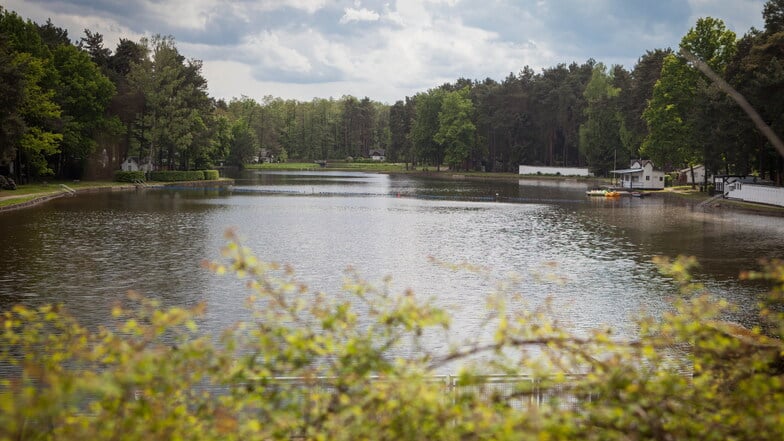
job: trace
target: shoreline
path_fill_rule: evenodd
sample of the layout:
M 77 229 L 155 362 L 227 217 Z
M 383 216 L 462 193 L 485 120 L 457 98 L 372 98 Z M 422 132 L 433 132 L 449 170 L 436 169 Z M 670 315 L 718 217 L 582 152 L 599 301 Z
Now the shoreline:
M 82 182 L 82 186 L 68 190 L 62 188 L 60 183 L 46 184 L 53 186 L 52 191 L 45 191 L 6 195 L 6 192 L 13 192 L 16 190 L 0 190 L 0 201 L 11 201 L 5 205 L 0 206 L 0 213 L 33 207 L 61 197 L 78 194 L 97 193 L 137 190 L 141 188 L 163 188 L 172 186 L 199 187 L 224 186 L 234 185 L 234 179 L 222 178 L 218 180 L 163 182 L 152 182 L 141 184 L 121 183 L 96 181 L 94 185 L 89 181 Z M 19 198 L 19 202 L 12 201 Z
M 60 183 L 46 184 L 53 186 L 52 191 L 45 191 L 6 195 L 14 190 L 0 190 L 0 202 L 16 199 L 21 200 L 0 206 L 0 213 L 32 207 L 65 196 L 73 194 L 136 190 L 140 188 L 195 187 L 227 186 L 234 185 L 234 179 L 222 178 L 218 180 L 163 182 L 149 182 L 142 185 L 136 184 L 101 181 L 79 183 L 79 187 L 68 190 L 62 188 Z M 397 171 L 346 169 L 333 168 L 334 171 L 356 171 L 370 173 L 397 175 L 408 175 L 431 179 L 461 181 L 497 181 L 546 180 L 570 182 L 583 182 L 596 185 L 606 185 L 608 181 L 604 178 L 542 175 L 522 175 L 510 173 L 462 172 L 448 171 L 425 171 L 421 170 Z M 707 211 L 733 211 L 770 216 L 784 217 L 784 207 L 779 207 L 721 198 L 703 207 Z M 646 191 L 653 196 L 660 195 L 692 201 L 696 204 L 709 200 L 711 196 L 694 190 L 689 187 L 668 187 L 663 190 Z M 274 167 L 267 170 L 276 170 Z

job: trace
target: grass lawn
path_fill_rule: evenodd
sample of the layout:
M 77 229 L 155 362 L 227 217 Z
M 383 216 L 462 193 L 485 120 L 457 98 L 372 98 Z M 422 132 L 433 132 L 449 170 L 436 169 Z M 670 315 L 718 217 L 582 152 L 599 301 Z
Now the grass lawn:
M 27 202 L 40 197 L 40 195 L 22 195 L 22 196 L 5 199 L 0 199 L 0 208 L 7 206 L 13 205 L 20 204 Z M 5 192 L 0 192 L 0 198 L 2 198 Z
M 65 185 L 74 190 L 88 188 L 129 185 L 124 183 L 109 181 L 82 181 L 78 182 L 66 181 L 51 181 L 53 182 L 38 183 L 19 185 L 16 190 L 0 190 L 0 207 L 24 203 L 33 199 L 54 194 L 62 193 L 66 191 L 61 185 Z
M 699 201 L 708 199 L 711 197 L 708 193 L 699 191 L 699 187 L 692 188 L 689 184 L 684 186 L 680 186 L 668 187 L 661 191 L 674 194 L 687 199 L 695 200 Z

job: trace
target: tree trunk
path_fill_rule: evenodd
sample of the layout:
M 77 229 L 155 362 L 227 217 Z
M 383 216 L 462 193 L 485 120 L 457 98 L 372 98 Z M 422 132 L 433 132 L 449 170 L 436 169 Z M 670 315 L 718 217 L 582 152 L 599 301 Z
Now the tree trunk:
M 691 188 L 693 189 L 696 187 L 696 183 L 694 171 L 694 168 L 692 164 L 689 165 L 690 169 L 691 179 L 692 184 Z

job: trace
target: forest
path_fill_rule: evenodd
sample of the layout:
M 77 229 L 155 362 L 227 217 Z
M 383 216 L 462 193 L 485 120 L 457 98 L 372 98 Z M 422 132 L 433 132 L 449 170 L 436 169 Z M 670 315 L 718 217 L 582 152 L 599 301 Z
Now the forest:
M 582 63 L 560 64 L 537 72 L 527 66 L 501 80 L 460 78 L 389 104 L 349 95 L 301 101 L 266 95 L 260 102 L 245 95 L 227 101 L 210 97 L 200 60 L 186 58 L 178 49 L 174 37 L 157 35 L 135 41 L 121 39 L 113 51 L 105 46 L 102 35 L 85 28 L 84 35 L 75 40 L 50 20 L 41 25 L 0 7 L 0 174 L 11 175 L 20 183 L 41 178 L 84 179 L 108 178 L 128 156 L 159 169 L 178 170 L 232 166 L 262 161 L 359 161 L 382 149 L 387 161 L 457 170 L 516 172 L 519 164 L 589 167 L 599 177 L 626 166 L 631 158 L 651 159 L 666 172 L 704 163 L 712 173 L 756 176 L 782 184 L 784 162 L 739 107 L 680 54 L 683 49 L 695 55 L 747 98 L 776 133 L 784 133 L 784 0 L 769 0 L 763 8 L 764 30 L 751 29 L 739 38 L 720 19 L 701 17 L 682 39 L 679 48 L 655 48 L 641 55 L 632 70 L 590 59 Z

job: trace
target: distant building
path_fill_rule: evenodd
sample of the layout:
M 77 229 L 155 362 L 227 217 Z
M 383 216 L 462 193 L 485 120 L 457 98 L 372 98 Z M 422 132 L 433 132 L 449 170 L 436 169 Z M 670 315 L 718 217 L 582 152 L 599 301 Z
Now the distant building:
M 386 160 L 385 154 L 385 150 L 383 149 L 371 149 L 369 153 L 370 159 L 376 161 L 382 161 L 382 162 Z
M 272 150 L 265 148 L 261 148 L 260 151 L 260 155 L 255 158 L 255 162 L 260 163 L 269 163 L 273 162 L 274 158 L 274 156 Z
M 686 168 L 679 170 L 678 183 L 682 185 L 689 185 L 694 184 L 698 185 L 706 182 L 706 173 L 705 166 L 700 164 L 693 166 L 694 180 L 692 180 L 692 167 Z M 709 175 L 707 181 L 709 182 L 712 180 Z
M 151 161 L 147 160 L 141 163 L 139 162 L 138 158 L 134 157 L 128 157 L 121 165 L 121 169 L 124 171 L 142 171 L 146 172 L 153 171 L 154 168 Z
M 653 162 L 649 160 L 632 160 L 629 169 L 614 170 L 610 172 L 618 176 L 620 186 L 624 188 L 635 189 L 664 189 L 664 171 L 655 170 Z
M 524 175 L 549 175 L 572 176 L 577 176 L 588 177 L 593 175 L 588 168 L 568 167 L 551 167 L 545 166 L 523 165 L 519 165 L 519 174 Z
M 717 176 L 714 181 L 717 191 L 721 191 L 726 199 L 735 199 L 750 202 L 777 206 L 784 207 L 784 187 L 776 186 L 773 182 L 761 180 L 755 177 L 745 176 Z

